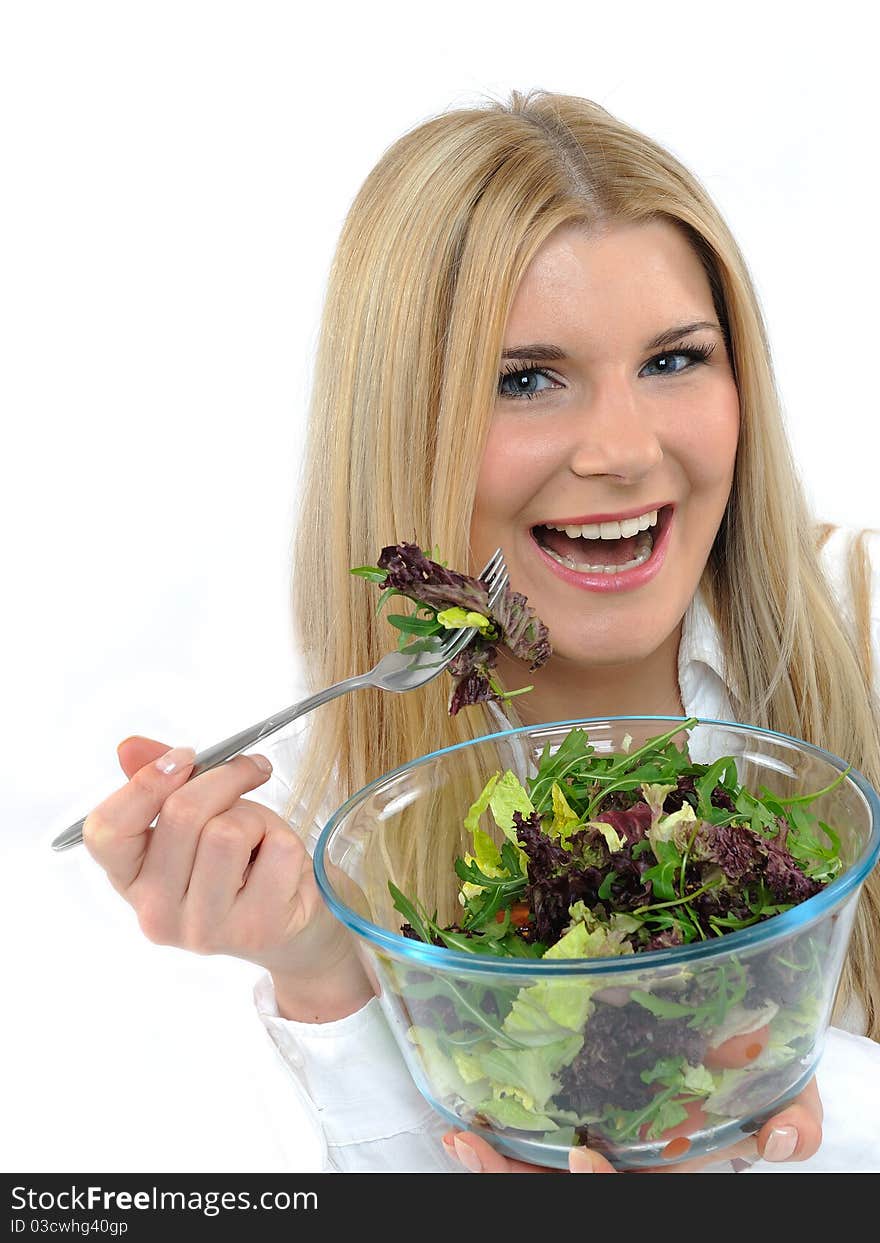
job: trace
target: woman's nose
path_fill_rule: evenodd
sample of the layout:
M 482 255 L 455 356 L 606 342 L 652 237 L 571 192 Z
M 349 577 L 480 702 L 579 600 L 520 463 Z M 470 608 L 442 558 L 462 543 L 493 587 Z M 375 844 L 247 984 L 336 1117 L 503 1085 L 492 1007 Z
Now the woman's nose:
M 608 474 L 627 482 L 637 482 L 646 476 L 663 461 L 663 453 L 654 414 L 626 383 L 613 381 L 596 388 L 592 397 L 572 413 L 572 435 L 569 462 L 572 473 L 582 477 Z

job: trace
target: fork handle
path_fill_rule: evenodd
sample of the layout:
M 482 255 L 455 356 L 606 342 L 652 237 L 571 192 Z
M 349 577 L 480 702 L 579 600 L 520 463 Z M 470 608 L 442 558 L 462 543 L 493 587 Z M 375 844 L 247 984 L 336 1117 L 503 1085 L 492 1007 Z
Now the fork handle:
M 286 708 L 280 712 L 198 753 L 188 780 L 212 768 L 233 757 L 294 720 L 333 699 L 358 688 L 370 685 L 370 675 L 360 675 L 339 682 Z M 54 850 L 61 851 L 81 843 L 83 839 L 83 826 L 87 817 L 83 817 L 54 839 L 51 845 Z

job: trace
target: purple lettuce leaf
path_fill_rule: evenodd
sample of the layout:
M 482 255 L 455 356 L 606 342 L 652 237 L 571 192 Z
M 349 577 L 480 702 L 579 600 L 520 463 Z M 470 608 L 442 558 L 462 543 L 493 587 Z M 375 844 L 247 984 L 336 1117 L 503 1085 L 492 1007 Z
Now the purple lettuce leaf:
M 652 816 L 651 809 L 645 801 L 639 801 L 626 810 L 606 810 L 594 817 L 595 821 L 610 824 L 622 838 L 627 845 L 633 845 L 644 838 L 652 822 Z
M 500 632 L 504 644 L 517 658 L 530 661 L 530 672 L 540 668 L 549 658 L 552 653 L 547 628 L 528 605 L 525 595 L 506 588 L 500 599 L 493 607 L 490 615 Z
M 765 880 L 768 887 L 782 902 L 797 904 L 813 896 L 822 889 L 822 885 L 804 873 L 788 849 L 786 841 L 790 826 L 778 816 L 779 832 L 775 838 L 764 839 L 762 843 L 767 855 L 765 870 Z
M 377 563 L 379 568 L 386 570 L 385 588 L 392 587 L 413 600 L 440 610 L 457 606 L 489 616 L 488 590 L 479 580 L 447 569 L 426 557 L 416 544 L 403 543 L 383 548 Z
M 763 868 L 764 855 L 757 837 L 749 828 L 733 824 L 727 825 L 723 824 L 715 825 L 703 822 L 696 844 L 699 857 L 716 863 L 722 870 L 727 879 L 736 883 L 755 879 Z
M 519 659 L 530 661 L 530 672 L 545 664 L 552 652 L 547 628 L 528 605 L 524 596 L 507 588 L 491 610 L 486 586 L 478 579 L 449 570 L 427 557 L 417 545 L 404 542 L 383 548 L 377 563 L 386 573 L 383 588 L 393 588 L 414 601 L 441 611 L 455 606 L 482 614 L 492 621 L 498 637 L 494 639 L 479 634 L 448 667 L 455 683 L 449 701 L 449 713 L 454 716 L 461 708 L 489 700 L 500 700 L 503 696 L 491 687 L 492 672 L 497 660 L 497 647 L 501 643 Z

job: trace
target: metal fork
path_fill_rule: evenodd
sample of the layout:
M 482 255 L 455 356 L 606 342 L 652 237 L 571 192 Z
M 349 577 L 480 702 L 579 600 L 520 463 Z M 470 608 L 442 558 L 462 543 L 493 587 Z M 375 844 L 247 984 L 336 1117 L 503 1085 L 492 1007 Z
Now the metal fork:
M 189 780 L 233 757 L 294 720 L 333 699 L 354 690 L 369 686 L 395 692 L 405 692 L 421 687 L 437 677 L 477 634 L 476 628 L 462 628 L 431 644 L 420 640 L 420 650 L 411 653 L 405 649 L 388 653 L 367 673 L 341 681 L 224 740 L 197 754 Z M 488 587 L 490 608 L 498 601 L 508 582 L 509 575 L 499 547 L 477 578 Z M 52 843 L 53 850 L 60 851 L 82 842 L 85 816 L 58 836 Z

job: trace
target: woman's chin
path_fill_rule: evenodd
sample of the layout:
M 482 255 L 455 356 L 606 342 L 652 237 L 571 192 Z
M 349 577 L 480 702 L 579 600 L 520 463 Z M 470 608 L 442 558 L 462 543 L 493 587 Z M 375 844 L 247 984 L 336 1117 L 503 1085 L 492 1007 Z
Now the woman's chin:
M 650 637 L 641 642 L 596 642 L 586 641 L 568 642 L 564 639 L 558 639 L 556 643 L 551 629 L 550 640 L 554 653 L 543 669 L 550 673 L 554 668 L 569 675 L 577 669 L 587 675 L 592 671 L 603 669 L 625 668 L 641 662 L 654 653 L 663 642 L 662 638 Z

